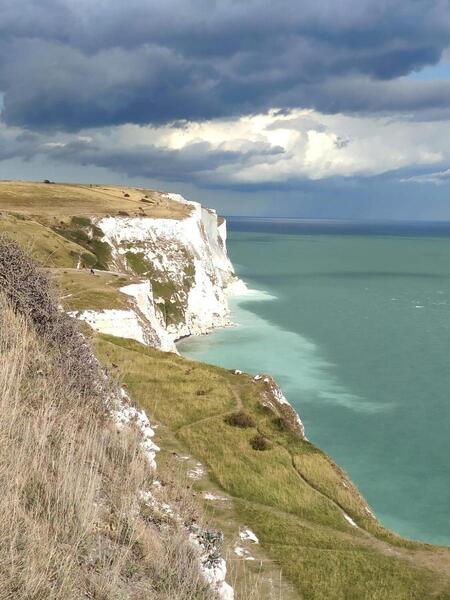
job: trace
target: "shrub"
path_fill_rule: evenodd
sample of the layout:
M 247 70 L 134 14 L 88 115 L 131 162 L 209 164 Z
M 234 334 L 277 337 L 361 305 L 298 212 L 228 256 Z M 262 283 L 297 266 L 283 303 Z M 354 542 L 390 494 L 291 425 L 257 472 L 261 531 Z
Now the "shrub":
M 86 217 L 78 216 L 74 216 L 71 218 L 71 222 L 76 225 L 83 227 L 87 227 L 91 225 L 91 221 L 90 218 Z
M 272 446 L 269 440 L 262 435 L 263 434 L 258 433 L 251 441 L 250 443 L 253 449 L 259 451 L 264 451 L 269 450 Z
M 95 225 L 92 225 L 91 227 L 92 235 L 95 237 L 99 238 L 103 237 L 104 233 L 101 228 Z
M 145 258 L 145 254 L 142 252 L 137 252 L 127 251 L 125 255 L 126 257 L 128 266 L 132 269 L 135 274 L 139 275 L 143 275 L 148 273 L 152 268 L 151 263 Z
M 107 270 L 111 259 L 111 248 L 108 243 L 97 239 L 92 239 L 89 243 L 89 249 L 96 255 L 97 259 L 96 267 L 103 270 Z
M 240 411 L 227 416 L 226 416 L 224 420 L 228 425 L 245 429 L 246 428 L 252 428 L 256 427 L 256 423 L 252 417 L 248 414 L 243 411 Z
M 97 261 L 96 257 L 88 253 L 82 253 L 81 256 L 81 261 L 83 266 L 86 267 L 91 267 L 91 268 L 95 266 Z
M 54 230 L 60 235 L 71 241 L 80 245 L 85 246 L 89 243 L 90 239 L 87 233 L 81 229 L 74 229 L 63 226 L 64 227 L 54 227 Z
M 97 395 L 101 387 L 102 378 L 99 374 L 100 370 L 97 362 L 93 359 L 91 349 L 80 333 L 77 323 L 67 315 L 59 310 L 55 300 L 49 278 L 45 272 L 14 242 L 7 235 L 0 235 L 0 288 L 6 299 L 15 312 L 24 316 L 31 321 L 36 330 L 37 334 L 41 336 L 58 351 L 60 363 L 77 391 L 83 394 Z

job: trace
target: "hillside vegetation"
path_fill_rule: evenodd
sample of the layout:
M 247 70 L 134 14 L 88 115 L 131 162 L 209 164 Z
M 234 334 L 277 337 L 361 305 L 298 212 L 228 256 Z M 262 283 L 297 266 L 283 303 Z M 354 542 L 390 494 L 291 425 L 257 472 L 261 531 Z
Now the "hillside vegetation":
M 311 443 L 299 437 L 282 414 L 264 406 L 269 390 L 267 382 L 149 348 L 131 340 L 97 334 L 85 329 L 100 362 L 107 370 L 111 379 L 118 380 L 157 426 L 158 476 L 168 500 L 225 533 L 224 549 L 237 599 L 310 600 L 397 600 L 450 599 L 450 549 L 409 541 L 383 528 L 370 513 L 365 501 L 343 471 Z M 3 508 L 6 549 L 0 560 L 0 598 L 80 598 L 79 589 L 89 589 L 92 598 L 209 598 L 180 530 L 154 528 L 154 521 L 135 509 L 136 492 L 149 482 L 133 437 L 116 436 L 106 416 L 102 397 L 74 386 L 64 362 L 57 357 L 67 355 L 66 341 L 38 330 L 25 309 L 11 306 L 16 294 L 1 302 L 2 325 L 0 329 L 0 392 L 2 400 L 0 447 L 4 495 Z M 87 270 L 75 268 L 84 252 L 101 258 L 76 231 L 90 227 L 89 194 L 98 192 L 96 187 L 6 183 L 0 185 L 0 227 L 42 262 L 53 281 L 60 301 L 67 309 L 122 308 L 129 301 L 118 289 L 136 279 L 137 274 L 103 271 L 92 277 Z M 122 196 L 113 194 L 105 211 L 123 210 L 124 193 L 134 200 L 134 191 L 116 188 Z M 257 544 L 239 535 L 249 527 L 260 540 Z M 58 187 L 70 189 L 68 197 L 51 196 Z M 16 596 L 6 595 L 15 581 L 21 582 Z M 33 282 L 39 272 L 30 270 L 32 289 L 43 287 Z M 0 263 L 0 280 L 9 263 L 8 259 Z M 89 557 L 100 554 L 99 564 L 93 568 Z M 73 213 L 65 203 L 76 198 Z M 11 244 L 3 241 L 4 256 Z M 23 185 L 27 185 L 27 195 L 21 199 Z
M 0 412 L 0 522 L 2 541 L 0 548 L 0 598 L 19 600 L 77 600 L 81 598 L 119 600 L 145 598 L 163 600 L 211 600 L 215 598 L 200 573 L 197 554 L 182 526 L 160 515 L 157 509 L 142 503 L 141 493 L 152 485 L 152 475 L 140 447 L 138 433 L 129 428 L 119 433 L 108 414 L 108 400 L 117 392 L 114 383 L 104 378 L 86 342 L 80 335 L 75 323 L 59 311 L 51 296 L 47 280 L 21 252 L 4 238 L 0 238 Z M 162 493 L 161 501 L 172 501 L 175 495 L 180 516 L 200 515 L 185 485 L 181 488 L 172 486 Z
M 239 526 L 247 526 L 256 533 L 267 556 L 274 560 L 297 592 L 292 597 L 318 600 L 333 599 L 399 599 L 450 598 L 450 554 L 448 550 L 408 541 L 384 529 L 367 511 L 366 503 L 344 473 L 322 452 L 312 444 L 293 435 L 273 413 L 262 406 L 261 397 L 266 390 L 264 381 L 255 382 L 252 378 L 145 347 L 136 342 L 108 336 L 97 336 L 97 352 L 102 361 L 119 370 L 129 391 L 162 426 L 160 434 L 162 447 L 177 448 L 177 453 L 194 455 L 207 468 L 208 476 L 196 483 L 195 487 L 200 493 L 210 489 L 229 500 L 217 507 L 206 501 L 212 518 L 229 534 L 229 542 L 235 540 Z M 248 427 L 231 426 L 226 418 L 242 410 L 255 425 Z M 258 432 L 270 443 L 264 451 L 253 449 L 252 442 Z M 352 526 L 344 516 L 345 511 L 359 526 Z

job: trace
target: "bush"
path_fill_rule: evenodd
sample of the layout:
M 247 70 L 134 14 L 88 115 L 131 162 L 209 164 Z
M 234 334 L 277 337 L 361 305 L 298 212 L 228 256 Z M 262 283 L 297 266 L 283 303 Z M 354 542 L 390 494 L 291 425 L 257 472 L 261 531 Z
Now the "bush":
M 64 226 L 62 227 L 54 227 L 54 231 L 60 235 L 73 242 L 83 246 L 89 244 L 90 239 L 87 233 L 81 229 L 77 229 L 69 228 Z
M 97 239 L 92 239 L 89 243 L 89 249 L 96 255 L 97 259 L 96 268 L 103 270 L 107 270 L 111 259 L 111 248 L 108 243 Z
M 135 252 L 127 251 L 125 255 L 126 257 L 128 266 L 132 269 L 135 274 L 139 275 L 143 275 L 148 273 L 152 268 L 151 264 L 146 258 L 144 252 Z
M 253 449 L 259 451 L 264 451 L 269 450 L 272 446 L 269 440 L 262 435 L 263 434 L 258 433 L 250 442 Z
M 85 267 L 89 267 L 91 268 L 95 266 L 97 261 L 96 257 L 88 253 L 82 253 L 81 256 L 81 261 L 83 266 Z
M 252 417 L 248 414 L 243 411 L 240 411 L 227 416 L 226 416 L 224 420 L 228 425 L 245 429 L 246 428 L 252 428 L 256 427 L 256 423 Z
M 58 308 L 48 276 L 20 247 L 6 235 L 0 235 L 0 289 L 13 310 L 30 321 L 38 334 L 58 352 L 60 364 L 65 371 L 67 379 L 71 381 L 78 393 L 95 396 L 101 391 L 103 382 L 98 364 L 93 358 L 91 348 L 82 337 L 77 323 Z
M 90 218 L 86 217 L 76 216 L 71 217 L 71 222 L 76 225 L 83 227 L 87 227 L 91 225 L 91 221 Z

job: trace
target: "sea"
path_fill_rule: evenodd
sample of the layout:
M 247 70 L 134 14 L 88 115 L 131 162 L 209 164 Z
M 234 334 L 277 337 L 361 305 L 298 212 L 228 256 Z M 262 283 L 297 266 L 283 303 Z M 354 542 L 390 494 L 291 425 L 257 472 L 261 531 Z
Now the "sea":
M 450 546 L 450 223 L 371 223 L 278 219 L 228 218 L 228 251 L 237 273 L 248 285 L 248 293 L 231 299 L 233 325 L 204 336 L 187 338 L 178 343 L 179 352 L 188 357 L 255 374 L 263 372 L 273 375 L 304 422 L 308 438 L 344 468 L 366 498 L 382 524 L 409 538 Z

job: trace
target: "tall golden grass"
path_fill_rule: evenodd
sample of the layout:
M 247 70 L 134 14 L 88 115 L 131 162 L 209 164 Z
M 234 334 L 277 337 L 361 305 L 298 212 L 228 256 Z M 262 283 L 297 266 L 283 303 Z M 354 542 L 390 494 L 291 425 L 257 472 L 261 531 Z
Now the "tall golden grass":
M 141 450 L 139 432 L 131 429 L 118 432 L 105 410 L 108 395 L 114 388 L 98 384 L 86 385 L 85 374 L 74 371 L 85 368 L 90 378 L 95 377 L 94 358 L 81 335 L 73 332 L 69 323 L 61 327 L 60 318 L 54 318 L 61 331 L 69 332 L 69 342 L 76 357 L 74 361 L 62 350 L 66 337 L 54 332 L 50 321 L 46 320 L 44 328 L 37 327 L 32 314 L 23 314 L 20 307 L 0 292 L 0 599 L 33 600 L 112 599 L 209 600 L 215 597 L 201 576 L 198 557 L 183 527 L 174 520 L 161 521 L 153 508 L 142 505 L 140 492 L 150 488 L 152 477 L 146 459 Z M 76 354 L 76 339 L 84 347 Z M 180 511 L 193 509 L 185 502 Z M 26 298 L 26 288 L 21 288 L 22 298 Z M 83 365 L 82 355 L 90 362 Z

